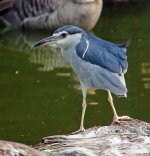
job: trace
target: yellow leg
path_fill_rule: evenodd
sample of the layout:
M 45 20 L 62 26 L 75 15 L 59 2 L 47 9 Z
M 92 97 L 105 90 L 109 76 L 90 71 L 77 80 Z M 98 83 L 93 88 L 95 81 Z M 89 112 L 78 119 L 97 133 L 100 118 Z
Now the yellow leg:
M 85 131 L 84 126 L 84 118 L 87 105 L 86 102 L 86 98 L 83 97 L 82 108 L 82 114 L 81 118 L 80 129 L 79 130 L 81 131 Z
M 84 119 L 86 108 L 87 107 L 86 100 L 87 90 L 88 90 L 87 86 L 85 86 L 82 82 L 81 84 L 83 97 L 82 108 L 82 112 L 80 126 L 79 130 L 72 133 L 73 134 L 77 134 L 77 133 L 85 131 L 84 126 Z
M 127 116 L 125 116 L 119 117 L 117 113 L 113 103 L 113 99 L 110 91 L 108 91 L 108 100 L 112 109 L 113 113 L 113 123 L 118 123 L 123 120 L 126 121 L 132 120 L 131 119 L 131 118 Z
M 115 108 L 113 103 L 113 99 L 110 91 L 108 91 L 108 100 L 112 109 L 114 117 L 113 118 L 114 120 L 118 118 L 118 116 Z

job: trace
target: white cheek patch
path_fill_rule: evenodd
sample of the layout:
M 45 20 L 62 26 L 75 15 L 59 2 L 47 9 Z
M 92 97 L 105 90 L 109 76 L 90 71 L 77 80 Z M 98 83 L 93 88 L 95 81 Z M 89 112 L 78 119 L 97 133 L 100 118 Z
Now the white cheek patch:
M 81 39 L 82 35 L 81 33 L 76 33 L 78 34 L 70 35 L 69 35 L 67 39 L 71 42 L 74 43 L 79 43 Z
M 66 38 L 59 40 L 56 42 L 56 44 L 61 45 L 65 45 L 66 43 Z
M 58 47 L 62 48 L 66 48 L 71 46 L 75 46 L 76 45 L 80 42 L 82 35 L 81 33 L 76 33 L 78 34 L 71 34 L 73 35 L 68 34 L 65 38 L 61 38 L 63 39 L 57 41 L 56 44 Z M 65 31 L 61 32 L 53 34 L 53 36 L 59 36 L 63 33 L 67 33 L 68 32 Z
M 78 34 L 71 35 L 67 38 L 69 39 L 67 39 L 69 44 L 75 46 L 80 42 L 82 35 L 81 33 L 76 33 Z

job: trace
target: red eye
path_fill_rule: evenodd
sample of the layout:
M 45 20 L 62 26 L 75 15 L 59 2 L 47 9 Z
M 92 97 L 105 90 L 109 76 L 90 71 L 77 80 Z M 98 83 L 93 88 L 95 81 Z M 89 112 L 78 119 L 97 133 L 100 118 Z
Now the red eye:
M 67 33 L 62 33 L 61 35 L 64 39 L 67 35 Z

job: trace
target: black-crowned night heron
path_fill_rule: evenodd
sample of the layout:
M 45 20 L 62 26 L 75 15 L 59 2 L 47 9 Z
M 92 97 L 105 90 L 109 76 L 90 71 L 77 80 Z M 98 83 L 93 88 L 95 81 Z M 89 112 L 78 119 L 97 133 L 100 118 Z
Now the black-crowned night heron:
M 126 48 L 130 42 L 128 41 L 123 44 L 116 44 L 102 39 L 90 34 L 79 27 L 69 25 L 60 28 L 55 31 L 52 36 L 46 38 L 34 44 L 33 47 L 44 45 L 48 45 L 52 47 L 61 48 L 61 53 L 71 66 L 75 72 L 78 76 L 82 89 L 83 97 L 81 122 L 79 131 L 84 131 L 84 117 L 87 104 L 86 103 L 86 97 L 88 88 L 93 88 L 107 90 L 108 94 L 108 100 L 113 111 L 114 116 L 113 118 L 113 122 L 118 122 L 121 120 L 129 120 L 131 117 L 125 116 L 119 117 L 115 109 L 111 92 L 118 96 L 126 97 L 127 90 L 124 75 L 127 71 L 128 65 L 126 53 Z
M 14 26 L 19 26 L 23 27 L 27 29 L 41 29 L 52 30 L 60 27 L 66 25 L 70 24 L 74 25 L 79 26 L 87 30 L 89 30 L 93 28 L 98 20 L 102 9 L 102 0 L 0 0 L 0 14 L 2 18 L 7 23 L 5 24 L 10 24 Z

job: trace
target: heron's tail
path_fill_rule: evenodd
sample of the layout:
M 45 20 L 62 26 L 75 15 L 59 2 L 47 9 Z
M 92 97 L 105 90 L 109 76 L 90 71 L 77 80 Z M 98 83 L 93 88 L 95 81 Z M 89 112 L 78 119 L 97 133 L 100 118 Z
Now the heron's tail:
M 121 83 L 122 83 L 125 88 L 126 88 L 126 82 L 124 76 L 124 74 L 120 74 L 122 75 L 119 75 Z M 116 95 L 119 97 L 127 97 L 127 88 L 126 91 L 123 95 Z
M 127 97 L 127 91 L 126 84 L 123 72 L 120 76 L 119 74 L 119 78 L 122 84 L 122 85 L 125 89 L 126 90 L 124 94 L 122 95 L 116 95 L 119 97 Z

